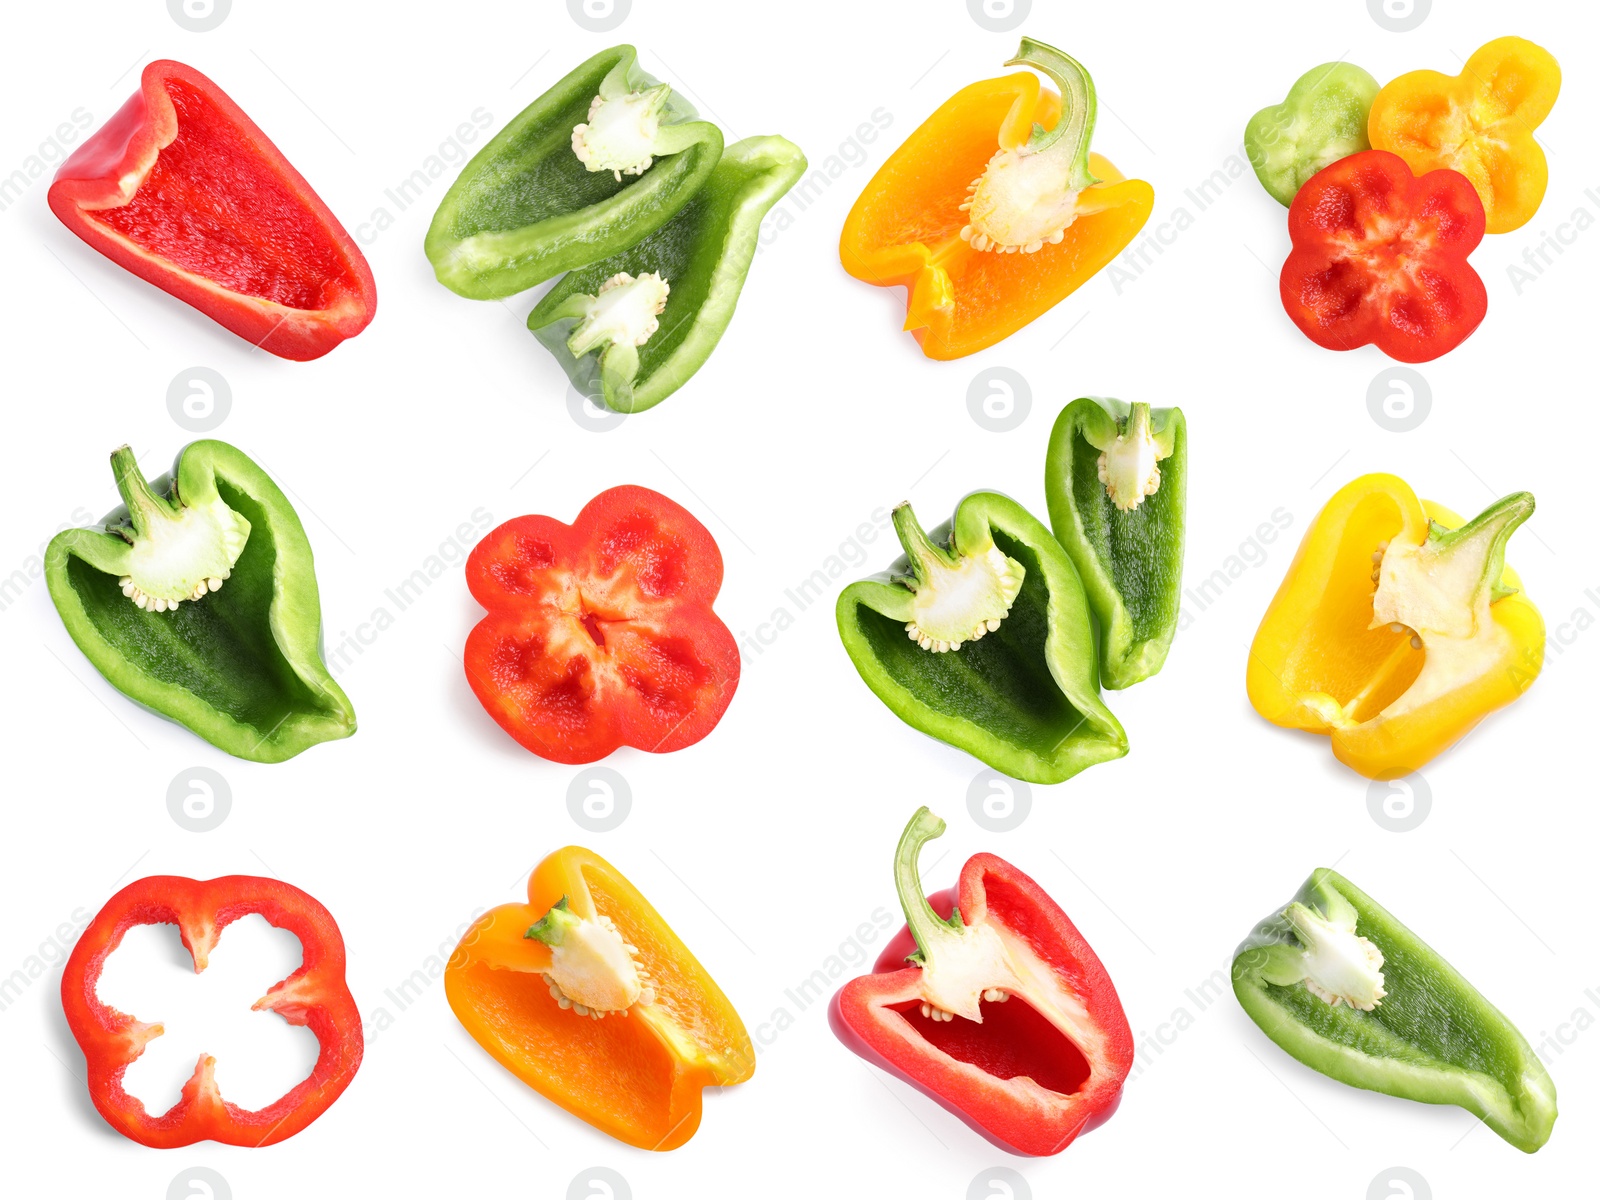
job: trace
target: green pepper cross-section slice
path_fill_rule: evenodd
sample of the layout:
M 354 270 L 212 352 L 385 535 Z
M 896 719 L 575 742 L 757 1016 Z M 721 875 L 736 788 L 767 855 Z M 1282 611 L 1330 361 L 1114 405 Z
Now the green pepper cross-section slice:
M 447 192 L 432 221 L 423 247 L 441 284 L 471 299 L 501 299 L 622 250 L 666 224 L 706 181 L 722 153 L 723 137 L 715 125 L 699 120 L 689 102 L 637 69 L 635 48 L 620 44 L 589 58 L 521 112 L 473 157 Z
M 748 138 L 728 147 L 706 183 L 672 220 L 636 245 L 566 275 L 542 298 L 529 315 L 528 326 L 557 359 L 579 392 L 599 399 L 616 412 L 639 412 L 654 406 L 684 384 L 708 358 L 730 321 L 756 250 L 763 217 L 805 172 L 806 160 L 800 148 L 780 136 Z M 649 289 L 641 304 L 625 292 Z
M 1284 102 L 1261 109 L 1248 122 L 1243 139 L 1247 155 L 1263 188 L 1287 208 L 1307 179 L 1335 161 L 1370 148 L 1367 117 L 1380 86 L 1370 73 L 1348 62 L 1322 63 L 1303 74 L 1292 86 Z
M 102 528 L 64 530 L 46 548 L 45 573 L 50 594 L 69 635 L 98 671 L 119 691 L 237 757 L 260 762 L 281 762 L 320 742 L 350 736 L 357 729 L 354 709 L 320 657 L 321 612 L 310 544 L 292 506 L 277 485 L 241 451 L 221 441 L 203 440 L 182 449 L 171 474 L 147 484 L 125 446 L 111 458 L 126 507 L 112 512 Z
M 1103 398 L 1080 398 L 1065 407 L 1054 424 L 1046 455 L 1046 495 L 1053 532 L 1076 567 L 1100 627 L 1100 668 L 1103 686 L 1116 691 L 1158 673 L 1165 661 L 1179 621 L 1186 517 L 1187 437 L 1183 411 Z
M 848 585 L 837 600 L 836 616 L 842 642 L 862 679 L 889 709 L 912 727 L 962 750 L 1011 777 L 1035 783 L 1058 783 L 1095 764 L 1126 755 L 1128 741 L 1120 724 L 1099 698 L 1090 612 L 1076 570 L 1049 531 L 1016 502 L 995 492 L 978 492 L 963 499 L 950 523 L 924 535 L 906 504 L 895 510 L 895 524 L 907 554 L 886 573 Z
M 1375 901 L 1333 870 L 1317 869 L 1289 904 L 1261 923 L 1237 949 L 1232 969 L 1234 992 L 1247 1013 L 1274 1042 L 1306 1066 L 1348 1085 L 1425 1103 L 1456 1105 L 1478 1116 L 1502 1138 L 1532 1154 L 1547 1142 L 1557 1115 L 1555 1086 L 1534 1051 L 1513 1024 L 1438 954 Z

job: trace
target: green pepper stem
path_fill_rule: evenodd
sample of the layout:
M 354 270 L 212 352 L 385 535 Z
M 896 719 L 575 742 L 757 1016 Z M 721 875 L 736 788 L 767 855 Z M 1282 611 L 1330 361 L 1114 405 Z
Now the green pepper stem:
M 582 923 L 581 918 L 574 916 L 570 913 L 568 897 L 564 895 L 544 916 L 527 930 L 524 936 L 554 947 L 560 945 L 565 939 L 569 931 Z
M 118 490 L 129 512 L 129 522 L 136 536 L 146 536 L 157 520 L 169 520 L 177 515 L 174 506 L 154 492 L 138 467 L 136 456 L 129 446 L 124 444 L 111 453 L 110 460 Z
M 927 584 L 936 566 L 955 567 L 958 561 L 955 555 L 932 542 L 916 518 L 909 502 L 904 502 L 895 507 L 892 514 L 894 527 L 912 568 L 915 581 L 907 581 L 914 592 L 917 585 Z
M 895 852 L 894 871 L 897 894 L 911 933 L 918 947 L 916 961 L 924 961 L 940 934 L 963 927 L 958 909 L 954 909 L 948 921 L 938 916 L 928 902 L 920 881 L 917 865 L 921 848 L 925 843 L 942 835 L 947 825 L 924 805 L 916 811 L 903 832 Z
M 1483 564 L 1481 580 L 1491 588 L 1491 603 L 1514 593 L 1515 589 L 1502 587 L 1500 581 L 1505 565 L 1506 545 L 1514 531 L 1531 516 L 1535 509 L 1533 494 L 1524 491 L 1509 495 L 1492 504 L 1471 521 L 1457 529 L 1439 532 L 1437 526 L 1429 533 L 1430 548 L 1441 558 L 1459 553 L 1480 556 Z
M 1096 95 L 1092 79 L 1086 69 L 1072 57 L 1044 43 L 1024 37 L 1014 58 L 1005 62 L 1006 66 L 1023 65 L 1033 67 L 1050 78 L 1061 91 L 1062 113 L 1053 129 L 1046 131 L 1036 125 L 1028 146 L 1035 152 L 1045 152 L 1065 137 L 1072 148 L 1069 186 L 1076 191 L 1100 181 L 1089 170 L 1088 161 L 1097 112 Z

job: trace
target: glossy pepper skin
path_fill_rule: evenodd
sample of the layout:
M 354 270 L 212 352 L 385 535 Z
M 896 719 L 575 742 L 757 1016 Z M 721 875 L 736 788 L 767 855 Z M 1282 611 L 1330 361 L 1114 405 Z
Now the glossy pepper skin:
M 1096 114 L 1093 84 L 1081 65 L 1055 49 L 1026 38 L 1011 65 L 1026 64 L 1047 72 L 1071 100 L 1064 112 L 1061 94 L 1041 89 L 1037 76 L 1024 72 L 975 83 L 957 93 L 924 122 L 874 175 L 849 213 L 840 239 L 840 261 L 849 275 L 876 286 L 905 286 L 909 292 L 905 328 L 914 333 L 926 357 L 945 360 L 963 357 L 1001 341 L 1048 311 L 1112 261 L 1137 235 L 1152 211 L 1154 194 L 1148 182 L 1126 179 L 1107 160 L 1088 151 Z M 1001 253 L 977 249 L 962 234 L 970 225 L 969 190 L 999 154 L 1026 153 L 1040 136 L 1074 153 L 1071 184 L 1079 189 L 1075 217 L 1056 244 L 1047 243 L 1032 252 Z
M 1544 622 L 1513 571 L 1504 565 L 1504 543 L 1533 510 L 1533 497 L 1521 492 L 1499 501 L 1470 523 L 1444 507 L 1420 501 L 1404 480 L 1376 473 L 1355 479 L 1332 497 L 1310 526 L 1255 636 L 1248 661 L 1247 688 L 1255 710 L 1274 724 L 1328 734 L 1336 758 L 1367 778 L 1390 779 L 1414 772 L 1466 735 L 1483 717 L 1519 698 L 1539 674 L 1544 654 Z M 1405 568 L 1411 583 L 1390 584 Z M 1404 601 L 1379 605 L 1387 591 Z M 1430 562 L 1437 590 L 1425 583 Z
M 1480 277 L 1467 260 L 1484 234 L 1484 209 L 1467 178 L 1452 170 L 1435 170 L 1416 177 L 1402 159 L 1384 151 L 1372 150 L 1346 157 L 1318 173 L 1300 189 L 1289 209 L 1289 230 L 1293 248 L 1280 274 L 1280 294 L 1286 313 L 1309 339 L 1326 349 L 1349 350 L 1372 343 L 1394 360 L 1413 363 L 1432 360 L 1455 348 L 1477 328 L 1487 311 L 1487 292 Z
M 1045 484 L 1052 529 L 1075 566 L 1099 625 L 1099 659 L 1102 684 L 1111 689 L 1125 688 L 1157 673 L 1165 662 L 1179 619 L 1186 514 L 1187 434 L 1182 409 L 1131 405 L 1111 398 L 1081 398 L 1068 405 L 1057 418 L 1047 450 Z M 1129 475 L 1135 476 L 1131 495 L 1111 489 Z
M 656 910 L 616 868 L 591 851 L 571 845 L 544 858 L 528 878 L 528 903 L 500 905 L 482 916 L 466 934 L 447 964 L 444 981 L 449 1006 L 470 1035 L 514 1075 L 552 1102 L 613 1137 L 639 1148 L 668 1151 L 686 1143 L 699 1127 L 704 1087 L 742 1083 L 755 1072 L 755 1054 L 744 1026 L 729 1000 Z M 559 1004 L 542 976 L 552 967 L 552 950 L 528 934 L 564 897 L 571 913 L 584 920 L 608 917 L 654 980 L 653 999 L 595 1021 Z
M 914 871 L 920 844 L 943 833 L 944 823 L 923 807 L 911 820 L 897 853 L 896 876 L 909 923 L 881 954 L 871 974 L 849 981 L 833 998 L 828 1016 L 836 1036 L 859 1057 L 915 1086 L 995 1144 L 1017 1155 L 1054 1155 L 1114 1114 L 1135 1055 L 1133 1037 L 1112 981 L 1095 953 L 1060 907 L 1025 873 L 992 853 L 975 854 L 962 866 L 957 887 L 924 899 Z M 937 1002 L 955 1003 L 970 1000 L 970 1016 L 947 1008 L 936 1018 Z M 909 853 L 910 877 L 902 866 Z
M 1013 500 L 994 492 L 977 492 L 961 501 L 950 524 L 923 536 L 907 505 L 895 509 L 896 525 L 909 551 L 921 536 L 939 552 L 964 557 L 995 549 L 1024 568 L 1020 591 L 998 627 L 951 650 L 934 653 L 907 637 L 914 595 L 905 582 L 912 567 L 904 556 L 887 572 L 847 586 L 836 603 L 836 617 L 843 644 L 861 678 L 894 714 L 917 730 L 968 753 L 1009 776 L 1035 783 L 1060 783 L 1089 766 L 1126 755 L 1128 742 L 1121 726 L 1099 697 L 1090 611 L 1076 570 L 1049 530 Z
M 116 530 L 127 531 L 127 507 L 113 511 L 101 528 L 66 530 L 52 539 L 45 554 L 45 576 L 54 605 L 73 641 L 107 681 L 134 701 L 182 725 L 227 753 L 257 762 L 280 762 L 324 741 L 348 737 L 357 729 L 353 706 L 320 657 L 321 612 L 311 546 L 290 501 L 262 469 L 234 446 L 206 439 L 184 447 L 170 473 L 149 486 L 161 503 L 184 507 L 219 501 L 248 520 L 248 538 L 224 585 L 203 598 L 160 613 L 139 607 L 122 592 L 114 555 L 127 545 Z
M 246 876 L 229 876 L 203 881 L 173 876 L 154 876 L 135 881 L 110 898 L 77 941 L 64 969 L 60 994 L 67 1022 L 85 1057 L 90 1097 L 103 1118 L 121 1134 L 148 1147 L 174 1148 L 206 1140 L 246 1147 L 275 1144 L 300 1132 L 332 1106 L 353 1079 L 364 1055 L 361 1017 L 344 978 L 346 961 L 343 939 L 330 913 L 306 892 L 278 880 Z M 175 923 L 199 974 L 227 925 L 247 915 L 259 915 L 272 925 L 296 935 L 301 945 L 302 964 L 255 1003 L 254 1009 L 276 1012 L 290 1024 L 310 1028 L 320 1047 L 311 1075 L 265 1109 L 249 1111 L 225 1101 L 216 1088 L 213 1057 L 202 1055 L 176 1106 L 156 1116 L 123 1089 L 123 1075 L 163 1026 L 141 1022 L 102 1003 L 95 991 L 105 962 L 132 926 Z
M 469 556 L 466 572 L 469 589 L 488 613 L 469 634 L 464 657 L 469 683 L 486 711 L 519 743 L 541 757 L 568 764 L 592 763 L 624 745 L 659 753 L 679 750 L 704 738 L 722 717 L 739 682 L 740 660 L 734 637 L 711 608 L 722 582 L 722 556 L 710 533 L 693 515 L 666 497 L 640 486 L 610 488 L 589 502 L 570 526 L 546 516 L 521 516 L 490 531 Z
M 1539 1058 L 1514 1025 L 1426 943 L 1364 892 L 1332 870 L 1316 869 L 1288 907 L 1265 919 L 1237 949 L 1232 969 L 1233 989 L 1243 1008 L 1268 1037 L 1301 1063 L 1342 1083 L 1422 1103 L 1456 1105 L 1480 1117 L 1497 1134 L 1524 1152 L 1533 1153 L 1547 1142 L 1557 1115 L 1555 1087 Z M 1307 986 L 1308 971 L 1315 982 L 1319 968 L 1309 955 L 1325 937 L 1335 951 L 1352 936 L 1366 941 L 1381 957 L 1381 996 L 1370 1009 L 1330 1003 Z M 1342 919 L 1348 930 L 1328 930 L 1323 919 Z
M 1442 169 L 1456 170 L 1467 178 L 1484 204 L 1487 233 L 1507 233 L 1528 223 L 1541 204 L 1548 183 L 1548 162 L 1533 133 L 1553 109 L 1561 84 L 1560 66 L 1547 50 L 1523 38 L 1507 36 L 1489 42 L 1470 55 L 1459 75 L 1449 76 L 1426 69 L 1395 78 L 1380 91 L 1371 106 L 1368 131 L 1372 147 L 1400 155 L 1417 174 Z
M 52 212 L 77 236 L 112 261 L 195 308 L 244 339 L 282 358 L 315 360 L 366 327 L 377 308 L 375 282 L 365 257 L 329 209 L 256 124 L 209 78 L 183 63 L 160 59 L 143 68 L 140 90 L 60 167 L 47 195 Z
M 1369 110 L 1380 86 L 1369 73 L 1349 62 L 1322 63 L 1303 74 L 1292 86 L 1284 102 L 1258 110 L 1245 127 L 1244 142 L 1247 155 L 1264 190 L 1286 207 L 1309 178 L 1338 160 L 1370 148 L 1367 131 Z
M 707 181 L 669 223 L 641 241 L 605 259 L 569 273 L 541 298 L 528 317 L 528 328 L 556 358 L 581 394 L 596 397 L 617 412 L 640 412 L 652 407 L 681 387 L 709 357 L 730 322 L 757 247 L 762 218 L 803 174 L 807 161 L 797 145 L 773 136 L 745 139 L 727 148 Z M 641 346 L 625 340 L 607 341 L 577 354 L 569 343 L 606 283 L 620 275 L 636 278 L 649 272 L 661 277 L 671 288 L 654 328 Z
M 444 197 L 426 235 L 425 252 L 440 282 L 463 297 L 486 300 L 508 297 L 555 276 L 614 255 L 666 224 L 706 182 L 723 151 L 723 137 L 715 125 L 697 120 L 693 106 L 673 92 L 661 110 L 662 145 L 649 169 L 638 175 L 589 170 L 572 148 L 574 129 L 589 120 L 592 102 L 605 91 L 641 92 L 659 85 L 637 68 L 635 48 L 623 44 L 600 52 L 573 70 L 519 114 L 472 158 Z

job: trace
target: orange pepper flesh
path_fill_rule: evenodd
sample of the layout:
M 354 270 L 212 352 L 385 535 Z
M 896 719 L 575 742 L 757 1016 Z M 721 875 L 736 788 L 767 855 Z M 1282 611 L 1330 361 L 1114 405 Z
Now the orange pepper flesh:
M 445 971 L 445 991 L 450 1006 L 467 1031 L 508 1070 L 548 1099 L 619 1140 L 644 1149 L 669 1150 L 686 1143 L 699 1127 L 703 1087 L 740 1083 L 754 1074 L 754 1051 L 740 1018 L 714 981 L 645 898 L 610 863 L 582 847 L 567 847 L 545 858 L 529 877 L 527 904 L 502 904 L 481 917 L 461 940 Z M 596 1020 L 560 1007 L 540 975 L 551 966 L 551 948 L 524 934 L 565 895 L 572 914 L 589 920 L 600 914 L 611 918 L 652 974 L 656 1001 Z
M 976 251 L 958 235 L 968 220 L 960 206 L 996 151 L 1026 143 L 1035 123 L 1049 130 L 1061 119 L 1061 98 L 1028 72 L 977 82 L 958 92 L 913 132 L 876 173 L 848 215 L 840 241 L 841 263 L 853 277 L 878 286 L 906 286 L 909 290 L 906 329 L 913 331 L 928 358 L 957 359 L 997 343 L 1049 310 L 1112 261 L 1130 243 L 1148 219 L 1155 198 L 1148 182 L 1125 179 L 1105 158 L 1091 153 L 1090 169 L 1102 181 L 1081 193 L 1081 211 L 1058 244 L 1046 244 L 1033 254 Z
M 1371 147 L 1400 155 L 1417 175 L 1440 168 L 1454 169 L 1468 178 L 1484 204 L 1487 233 L 1507 233 L 1529 222 L 1541 203 L 1549 180 L 1546 159 L 1532 132 L 1551 112 L 1560 88 L 1561 71 L 1554 57 L 1538 45 L 1517 37 L 1501 37 L 1478 48 L 1455 77 L 1424 69 L 1400 76 L 1379 91 L 1369 112 L 1368 130 Z
M 1374 553 L 1396 538 L 1420 546 L 1432 520 L 1450 530 L 1466 523 L 1460 516 L 1441 506 L 1418 500 L 1408 485 L 1393 475 L 1367 475 L 1346 486 L 1327 503 L 1307 533 L 1251 645 L 1246 685 L 1252 705 L 1271 723 L 1329 735 L 1336 758 L 1368 778 L 1389 779 L 1412 773 L 1455 743 L 1489 713 L 1517 699 L 1537 675 L 1543 658 L 1544 625 L 1536 607 L 1519 591 L 1490 604 L 1490 617 L 1507 636 L 1505 652 L 1492 668 L 1445 695 L 1404 712 L 1386 713 L 1417 679 L 1425 662 L 1425 651 L 1411 647 L 1409 630 L 1373 629 Z M 1520 589 L 1520 578 L 1508 567 L 1500 577 L 1501 585 Z M 1329 709 L 1349 707 L 1349 713 L 1335 718 Z

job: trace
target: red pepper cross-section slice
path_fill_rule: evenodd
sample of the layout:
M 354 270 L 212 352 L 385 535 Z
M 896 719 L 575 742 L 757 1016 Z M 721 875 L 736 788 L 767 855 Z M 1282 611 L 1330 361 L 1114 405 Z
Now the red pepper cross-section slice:
M 1382 151 L 1364 151 L 1339 160 L 1312 177 L 1295 196 L 1287 219 L 1293 248 L 1280 274 L 1280 295 L 1287 314 L 1310 340 L 1328 349 L 1347 350 L 1372 343 L 1390 357 L 1403 362 L 1424 362 L 1443 355 L 1471 335 L 1487 312 L 1487 293 L 1482 280 L 1466 260 L 1485 235 L 1485 214 L 1480 198 L 1466 177 L 1452 170 L 1434 170 L 1417 178 L 1400 156 Z
M 85 1056 L 89 1093 L 98 1112 L 121 1134 L 148 1147 L 171 1148 L 206 1140 L 241 1146 L 261 1146 L 279 1142 L 301 1131 L 333 1104 L 354 1077 L 364 1053 L 361 1018 L 344 978 L 346 960 L 343 939 L 329 911 L 304 891 L 274 879 L 234 875 L 205 881 L 158 875 L 133 882 L 108 900 L 77 942 L 64 970 L 61 991 L 65 1017 Z M 295 935 L 301 943 L 302 965 L 254 1004 L 254 1009 L 275 1011 L 291 1024 L 309 1027 L 320 1045 L 313 1072 L 277 1101 L 254 1112 L 224 1101 L 214 1082 L 214 1058 L 202 1055 L 176 1106 L 156 1117 L 122 1087 L 125 1071 L 163 1029 L 117 1011 L 99 1000 L 97 987 L 105 962 L 131 927 L 148 924 L 175 924 L 200 973 L 222 932 L 231 923 L 252 913 Z
M 209 316 L 239 336 L 282 358 L 316 359 L 366 327 L 375 312 L 377 290 L 367 261 L 330 210 L 255 123 L 212 80 L 185 64 L 163 59 L 144 68 L 140 90 L 60 167 L 48 193 L 51 210 L 76 235 L 116 263 Z
M 723 561 L 712 535 L 688 511 L 662 495 L 636 485 L 610 489 L 587 503 L 572 526 L 538 515 L 516 518 L 491 531 L 470 554 L 466 571 L 470 591 L 490 613 L 469 634 L 464 659 L 470 685 L 485 709 L 515 740 L 540 757 L 568 764 L 593 763 L 624 744 L 657 753 L 681 749 L 702 739 L 718 723 L 737 687 L 741 665 L 734 637 L 711 608 L 722 581 Z

